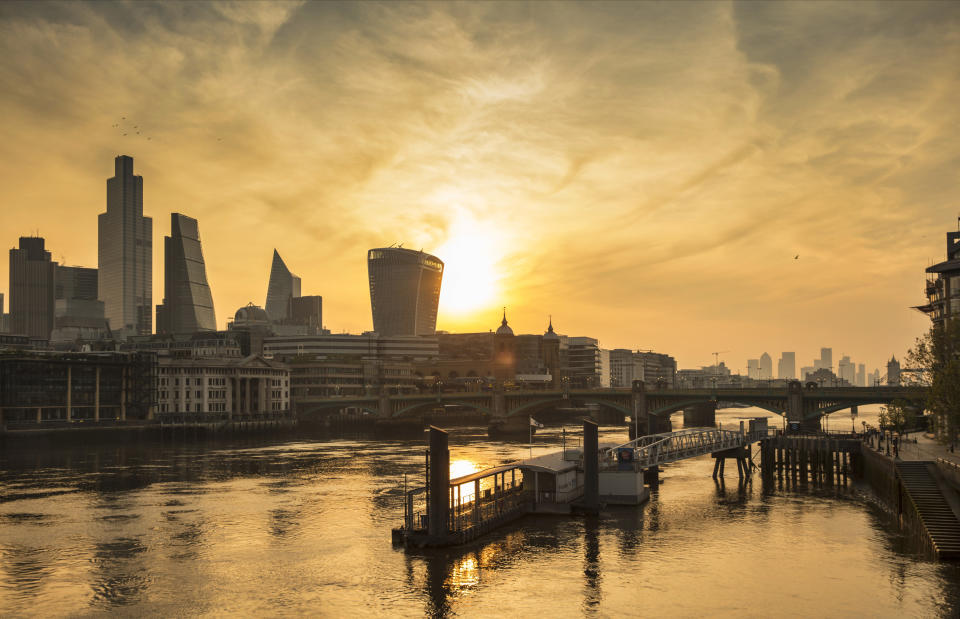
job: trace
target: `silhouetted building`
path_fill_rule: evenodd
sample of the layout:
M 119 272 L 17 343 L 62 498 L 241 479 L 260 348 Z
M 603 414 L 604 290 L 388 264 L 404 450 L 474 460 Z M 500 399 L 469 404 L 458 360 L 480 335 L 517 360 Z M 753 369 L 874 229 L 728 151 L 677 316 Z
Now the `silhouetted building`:
M 773 378 L 773 365 L 772 358 L 768 353 L 764 352 L 759 359 L 759 378 L 762 380 L 769 380 Z
M 837 375 L 842 379 L 852 385 L 855 385 L 856 375 L 855 365 L 851 360 L 849 356 L 844 355 L 838 363 Z
M 268 288 L 265 310 L 271 321 L 278 322 L 284 321 L 290 315 L 290 300 L 301 296 L 301 279 L 290 272 L 276 249 L 274 251 Z
M 105 314 L 104 303 L 98 299 L 98 271 L 94 268 L 59 266 L 55 270 L 55 312 L 54 329 L 50 336 L 51 342 L 64 342 L 82 340 L 97 340 L 106 336 L 108 332 Z
M 316 333 L 321 333 L 323 329 L 322 324 L 322 297 L 318 295 L 291 297 L 289 315 L 287 321 L 288 324 L 306 327 Z
M 371 304 L 374 331 L 386 336 L 399 335 L 434 335 L 436 330 L 437 312 L 444 266 L 442 261 L 430 254 L 401 248 L 381 248 L 368 250 L 368 270 Z
M 164 238 L 165 265 L 164 282 L 164 299 L 162 304 L 157 306 L 157 333 L 193 333 L 199 331 L 216 331 L 216 321 L 211 291 L 207 281 L 197 219 L 177 213 L 171 213 L 171 235 Z
M 760 363 L 759 359 L 748 359 L 747 364 L 747 374 L 749 378 L 756 380 L 760 380 Z
M 9 289 L 10 293 L 10 333 L 47 340 L 54 326 L 55 270 L 58 263 L 51 261 L 51 255 L 44 247 L 45 240 L 41 237 L 20 237 L 19 248 L 10 249 Z
M 865 369 L 865 364 L 859 364 L 856 376 L 855 385 L 859 387 L 863 387 L 867 386 L 867 381 Z
M 899 362 L 893 355 L 891 359 L 887 364 L 887 385 L 899 385 L 901 380 L 900 374 L 901 372 L 901 367 Z
M 791 380 L 796 379 L 796 358 L 794 352 L 783 352 L 778 362 L 778 367 L 777 378 L 782 379 Z
M 3 293 L 0 293 L 0 334 L 4 334 L 8 332 L 9 328 L 9 316 L 4 310 L 4 297 Z
M 814 369 L 826 369 L 832 371 L 832 348 L 821 348 L 821 355 L 819 359 L 814 360 Z
M 925 288 L 925 292 L 928 300 L 926 304 L 915 308 L 928 315 L 934 324 L 940 324 L 946 319 L 960 313 L 960 269 L 960 231 L 946 233 L 947 260 L 931 266 L 926 269 L 928 276 Z
M 839 377 L 830 370 L 826 368 L 818 368 L 813 372 L 806 375 L 806 382 L 814 382 L 823 387 L 831 387 L 852 386 L 848 382 Z
M 132 335 L 147 335 L 152 333 L 152 219 L 143 215 L 143 177 L 133 175 L 133 157 L 119 155 L 115 160 L 115 176 L 107 180 L 107 211 L 99 215 L 99 233 L 98 266 L 100 299 L 104 301 L 106 317 L 113 332 L 121 337 Z

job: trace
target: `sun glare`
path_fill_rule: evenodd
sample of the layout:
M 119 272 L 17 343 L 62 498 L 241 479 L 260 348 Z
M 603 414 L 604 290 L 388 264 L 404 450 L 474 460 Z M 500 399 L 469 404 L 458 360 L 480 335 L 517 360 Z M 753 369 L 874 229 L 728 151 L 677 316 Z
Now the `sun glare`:
M 447 241 L 435 253 L 445 264 L 440 300 L 440 309 L 451 314 L 463 315 L 487 307 L 494 302 L 498 289 L 499 275 L 497 265 L 499 254 L 499 236 L 492 226 L 468 219 L 459 220 L 452 228 Z

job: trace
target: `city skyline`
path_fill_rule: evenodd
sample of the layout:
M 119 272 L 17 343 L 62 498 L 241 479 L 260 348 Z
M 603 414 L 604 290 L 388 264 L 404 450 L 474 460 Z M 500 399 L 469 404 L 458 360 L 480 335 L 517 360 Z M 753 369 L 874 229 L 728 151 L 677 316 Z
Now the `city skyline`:
M 544 317 L 553 314 L 569 333 L 588 333 L 607 346 L 665 350 L 691 366 L 711 364 L 711 350 L 733 349 L 726 359 L 743 358 L 764 347 L 813 358 L 808 342 L 832 342 L 836 350 L 856 350 L 870 368 L 906 351 L 928 322 L 909 308 L 923 301 L 923 279 L 915 265 L 942 260 L 942 235 L 954 215 L 951 167 L 957 146 L 937 137 L 957 118 L 955 67 L 957 10 L 948 4 L 773 5 L 746 12 L 741 5 L 615 5 L 600 13 L 574 5 L 508 7 L 501 15 L 482 5 L 244 5 L 227 9 L 190 4 L 188 21 L 162 5 L 149 15 L 118 5 L 5 5 L 1 18 L 7 59 L 0 69 L 9 84 L 30 73 L 30 87 L 0 95 L 9 123 L 0 219 L 9 245 L 37 228 L 58 262 L 94 266 L 92 214 L 102 211 L 105 161 L 121 152 L 135 158 L 146 183 L 143 209 L 150 218 L 185 209 L 204 224 L 208 278 L 223 327 L 233 309 L 262 298 L 264 262 L 274 246 L 323 294 L 330 330 L 358 332 L 371 328 L 363 251 L 401 240 L 446 262 L 444 289 L 482 305 L 472 307 L 441 296 L 437 328 L 456 332 L 493 329 L 505 304 L 518 331 L 541 332 Z M 824 41 L 815 48 L 804 38 L 769 39 L 764 28 L 789 21 L 801 32 L 819 32 Z M 162 299 L 161 258 L 154 255 L 152 297 Z M 342 61 L 317 69 L 306 60 L 324 52 Z M 319 25 L 330 37 L 307 37 Z M 590 93 L 590 114 L 577 106 Z M 623 49 L 613 64 L 608 45 Z M 173 82 L 180 97 L 163 97 Z M 199 52 L 182 55 L 179 44 Z

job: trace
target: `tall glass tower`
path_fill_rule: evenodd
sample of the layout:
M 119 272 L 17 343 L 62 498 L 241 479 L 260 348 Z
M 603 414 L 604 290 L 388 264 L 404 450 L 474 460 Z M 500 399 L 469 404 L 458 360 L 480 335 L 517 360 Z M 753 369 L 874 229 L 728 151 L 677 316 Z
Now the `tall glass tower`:
M 216 322 L 211 290 L 207 281 L 197 219 L 177 213 L 171 213 L 171 235 L 164 239 L 165 260 L 164 265 L 164 302 L 157 307 L 157 333 L 193 333 L 199 331 L 216 331 Z
M 290 302 L 292 298 L 297 298 L 301 296 L 301 279 L 290 272 L 275 248 L 274 252 L 265 306 L 265 310 L 271 321 L 279 322 L 288 318 L 290 310 Z
M 444 263 L 431 254 L 400 248 L 379 248 L 368 250 L 368 271 L 374 331 L 384 336 L 405 335 L 435 335 L 437 314 Z
M 99 292 L 110 327 L 116 336 L 145 335 L 152 333 L 152 219 L 143 215 L 143 177 L 133 175 L 133 157 L 122 155 L 115 158 L 115 177 L 107 179 L 107 211 L 99 215 L 99 237 L 98 258 Z

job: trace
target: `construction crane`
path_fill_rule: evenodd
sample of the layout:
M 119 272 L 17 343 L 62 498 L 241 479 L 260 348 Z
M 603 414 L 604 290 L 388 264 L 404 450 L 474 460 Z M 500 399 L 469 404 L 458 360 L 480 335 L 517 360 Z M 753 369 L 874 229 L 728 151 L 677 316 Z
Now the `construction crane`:
M 717 351 L 710 353 L 713 354 L 715 358 L 715 362 L 714 367 L 718 369 L 719 361 L 719 354 L 730 352 L 729 350 L 726 350 L 722 351 Z

